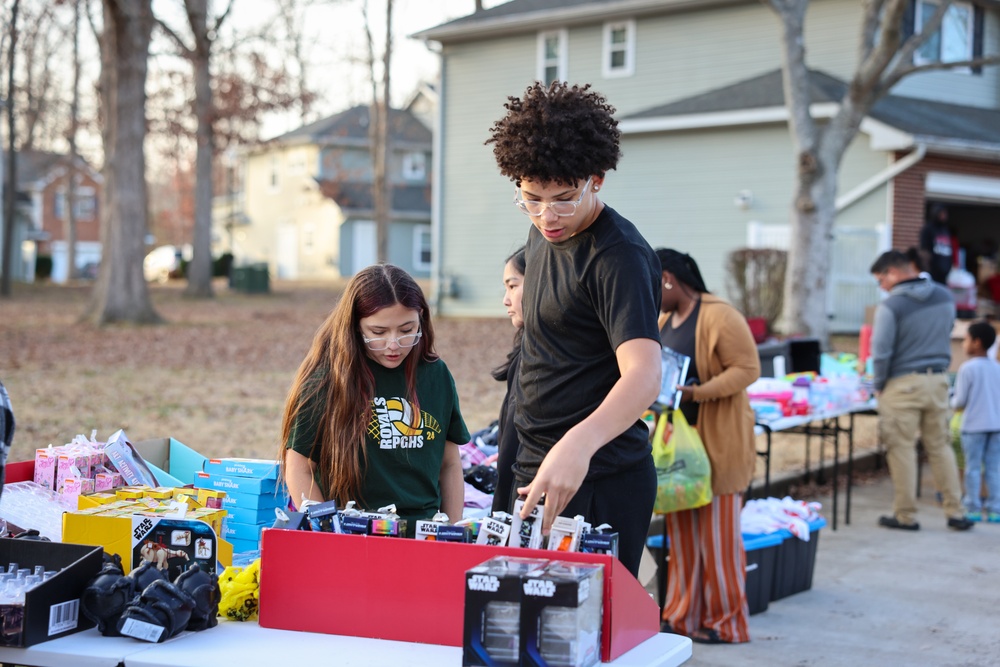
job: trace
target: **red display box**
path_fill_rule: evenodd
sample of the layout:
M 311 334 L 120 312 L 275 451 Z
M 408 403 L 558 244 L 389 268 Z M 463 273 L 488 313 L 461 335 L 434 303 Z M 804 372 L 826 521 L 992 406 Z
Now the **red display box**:
M 610 662 L 659 632 L 660 610 L 652 598 L 617 558 L 607 555 L 572 553 L 479 545 L 274 529 L 267 529 L 263 532 L 259 622 L 262 627 L 454 646 L 462 646 L 465 570 L 498 555 L 604 564 L 605 568 L 602 661 Z

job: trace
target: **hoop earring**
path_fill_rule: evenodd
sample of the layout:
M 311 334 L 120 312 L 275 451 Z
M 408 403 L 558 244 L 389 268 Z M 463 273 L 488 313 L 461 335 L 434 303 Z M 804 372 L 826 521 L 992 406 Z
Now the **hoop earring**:
M 673 285 L 672 284 L 668 282 L 664 282 L 663 287 L 668 290 L 673 289 Z

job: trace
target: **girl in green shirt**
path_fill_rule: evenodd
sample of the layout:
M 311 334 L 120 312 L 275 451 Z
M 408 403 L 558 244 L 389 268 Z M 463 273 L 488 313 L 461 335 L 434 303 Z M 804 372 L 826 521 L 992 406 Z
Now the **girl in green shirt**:
M 445 363 L 435 353 L 428 305 L 418 285 L 403 269 L 381 263 L 364 268 L 350 280 L 341 299 L 316 333 L 310 351 L 300 366 L 287 399 L 282 424 L 281 470 L 293 502 L 336 500 L 341 507 L 352 499 L 367 510 L 395 503 L 399 515 L 410 523 L 433 516 L 440 508 L 453 522 L 461 518 L 464 501 L 464 485 L 457 443 L 469 442 L 470 437 L 461 415 L 454 381 Z

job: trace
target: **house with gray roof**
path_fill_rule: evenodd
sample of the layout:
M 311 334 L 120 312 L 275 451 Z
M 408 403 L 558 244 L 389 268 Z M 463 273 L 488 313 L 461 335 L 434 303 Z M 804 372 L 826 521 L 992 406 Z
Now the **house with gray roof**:
M 420 32 L 415 36 L 436 44 L 441 56 L 436 172 L 434 181 L 435 301 L 440 313 L 462 315 L 500 315 L 500 278 L 504 258 L 526 239 L 528 220 L 512 206 L 513 184 L 500 177 L 486 140 L 491 123 L 504 114 L 503 102 L 537 80 L 592 84 L 616 108 L 622 134 L 622 161 L 602 187 L 601 198 L 636 224 L 652 246 L 674 247 L 696 257 L 710 289 L 725 296 L 727 254 L 740 247 L 787 247 L 795 165 L 781 81 L 781 26 L 776 16 L 758 0 L 514 0 Z M 879 298 L 867 269 L 882 249 L 916 245 L 927 209 L 933 203 L 946 203 L 965 266 L 973 271 L 992 264 L 1000 244 L 1000 67 L 930 71 L 905 78 L 873 109 L 844 158 L 840 172 L 828 308 L 833 331 L 857 331 L 867 306 Z M 854 69 L 862 7 L 856 0 L 812 0 L 805 29 L 806 58 L 811 71 L 813 117 L 830 118 Z M 956 1 L 945 16 L 944 27 L 915 56 L 923 62 L 964 60 L 1000 52 L 1000 2 Z M 918 30 L 935 6 L 932 0 L 912 3 L 904 30 Z
M 376 240 L 372 193 L 373 168 L 368 133 L 369 107 L 357 106 L 279 136 L 246 154 L 242 167 L 243 181 L 237 202 L 220 197 L 215 206 L 214 234 L 219 252 L 232 251 L 236 263 L 267 263 L 272 276 L 282 279 L 324 279 L 348 276 L 376 261 Z M 431 265 L 431 130 L 407 109 L 392 109 L 389 117 L 390 149 L 387 172 L 391 196 L 388 260 L 418 277 L 429 277 Z
M 71 171 L 75 180 L 74 202 L 76 226 L 75 261 L 78 274 L 93 276 L 101 257 L 99 202 L 103 181 L 101 174 L 80 157 L 75 160 L 75 167 L 69 155 L 49 151 L 21 150 L 16 155 L 17 206 L 15 218 L 14 267 L 13 275 L 18 281 L 33 282 L 36 276 L 36 264 L 51 267 L 40 271 L 42 277 L 50 277 L 56 282 L 65 282 L 68 277 L 67 237 L 69 213 L 69 190 Z

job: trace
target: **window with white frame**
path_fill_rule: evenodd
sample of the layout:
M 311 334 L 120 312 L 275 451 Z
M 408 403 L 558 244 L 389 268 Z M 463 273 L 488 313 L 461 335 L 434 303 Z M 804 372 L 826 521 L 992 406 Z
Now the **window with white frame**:
M 630 76 L 634 73 L 635 63 L 635 36 L 636 30 L 634 20 L 604 23 L 603 32 L 602 75 L 607 78 Z
M 75 218 L 78 220 L 92 220 L 95 218 L 97 206 L 97 199 L 93 187 L 78 187 L 74 193 L 75 199 Z M 68 193 L 64 190 L 59 190 L 55 196 L 53 204 L 53 213 L 55 218 L 60 219 L 66 219 L 68 215 Z
M 537 79 L 546 85 L 556 81 L 564 81 L 568 79 L 567 55 L 568 49 L 568 32 L 565 28 L 559 30 L 542 32 L 538 34 L 538 64 Z
M 410 181 L 423 181 L 426 176 L 426 155 L 422 152 L 410 152 L 403 155 L 402 164 L 402 174 L 404 179 Z
M 432 246 L 431 229 L 430 225 L 417 225 L 414 229 L 414 241 L 413 245 L 414 253 L 414 267 L 416 270 L 431 271 L 432 251 Z
M 96 214 L 97 202 L 94 188 L 90 187 L 78 187 L 75 193 L 75 215 L 78 220 L 93 220 Z
M 972 5 L 966 2 L 955 2 L 946 10 L 938 30 L 927 39 L 917 51 L 915 59 L 916 63 L 953 62 L 969 60 L 975 56 L 975 13 Z M 939 6 L 938 2 L 931 0 L 918 0 L 914 7 L 914 32 L 919 33 L 927 22 L 933 17 Z

